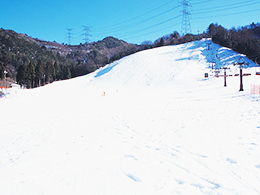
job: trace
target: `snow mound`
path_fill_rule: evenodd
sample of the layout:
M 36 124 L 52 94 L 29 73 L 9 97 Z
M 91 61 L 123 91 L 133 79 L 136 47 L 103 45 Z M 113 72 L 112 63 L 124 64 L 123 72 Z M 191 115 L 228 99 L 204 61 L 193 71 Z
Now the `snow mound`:
M 108 65 L 90 74 L 81 80 L 85 83 L 80 83 L 79 85 L 115 87 L 113 88 L 128 87 L 168 87 L 189 85 L 199 80 L 203 80 L 205 75 L 207 72 L 215 77 L 215 72 L 224 74 L 222 68 L 224 67 L 228 68 L 227 73 L 233 76 L 239 73 L 239 66 L 234 66 L 235 63 L 242 62 L 248 65 L 243 68 L 249 68 L 250 73 L 252 67 L 257 67 L 257 64 L 247 58 L 246 56 L 239 54 L 228 48 L 223 47 L 213 43 L 210 39 L 202 39 L 202 40 L 175 46 L 169 46 L 143 51 L 124 58 Z

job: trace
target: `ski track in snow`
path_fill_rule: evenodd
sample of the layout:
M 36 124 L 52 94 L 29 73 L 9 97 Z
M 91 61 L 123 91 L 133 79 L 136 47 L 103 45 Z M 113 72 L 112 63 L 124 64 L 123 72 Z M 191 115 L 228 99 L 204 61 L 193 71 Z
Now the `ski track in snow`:
M 219 68 L 223 62 L 230 67 L 227 74 L 234 74 L 240 70 L 231 64 L 241 56 L 231 50 L 214 44 L 209 40 L 203 40 L 176 46 L 168 46 L 140 52 L 122 59 L 88 75 L 65 81 L 56 82 L 40 88 L 28 90 L 18 90 L 17 94 L 0 100 L 0 195 L 31 194 L 159 194 L 260 194 L 260 96 L 250 94 L 250 85 L 259 84 L 260 76 L 243 77 L 245 91 L 239 92 L 239 77 L 227 77 L 227 88 L 223 88 L 223 77 L 216 78 L 210 68 L 213 60 Z M 252 61 L 248 60 L 251 67 L 244 71 L 255 73 L 258 69 Z M 209 78 L 204 78 L 204 72 L 209 72 Z

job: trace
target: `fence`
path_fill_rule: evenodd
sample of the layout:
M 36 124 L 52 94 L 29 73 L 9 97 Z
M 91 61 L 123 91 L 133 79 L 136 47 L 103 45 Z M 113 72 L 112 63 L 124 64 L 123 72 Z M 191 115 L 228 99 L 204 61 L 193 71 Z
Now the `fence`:
M 253 83 L 252 85 L 252 82 L 250 86 L 251 88 L 251 94 L 259 94 L 260 96 L 260 84 L 257 84 Z

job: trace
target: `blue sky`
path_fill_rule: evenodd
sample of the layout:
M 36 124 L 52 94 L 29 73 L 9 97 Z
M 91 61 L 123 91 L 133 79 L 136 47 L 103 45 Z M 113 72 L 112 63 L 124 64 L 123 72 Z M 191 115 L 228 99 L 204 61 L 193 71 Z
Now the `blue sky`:
M 44 0 L 40 1 L 34 0 L 0 0 L 1 9 L 0 26 L 1 28 L 13 30 L 17 32 L 26 34 L 34 38 L 38 38 L 50 41 L 55 41 L 61 43 L 79 44 L 84 42 L 84 26 L 92 27 L 89 38 L 91 42 L 101 40 L 108 36 L 113 36 L 128 42 L 139 44 L 147 40 L 154 41 L 162 36 L 172 33 L 173 31 L 177 31 L 181 34 L 182 13 L 183 7 L 178 3 L 182 0 L 133 0 L 129 1 L 123 0 L 98 0 Z M 189 0 L 191 17 L 190 21 L 192 34 L 196 34 L 200 32 L 206 31 L 210 23 L 217 23 L 226 28 L 237 27 L 251 24 L 253 22 L 260 22 L 260 0 Z M 68 28 L 73 29 L 71 32 L 71 40 L 68 39 Z

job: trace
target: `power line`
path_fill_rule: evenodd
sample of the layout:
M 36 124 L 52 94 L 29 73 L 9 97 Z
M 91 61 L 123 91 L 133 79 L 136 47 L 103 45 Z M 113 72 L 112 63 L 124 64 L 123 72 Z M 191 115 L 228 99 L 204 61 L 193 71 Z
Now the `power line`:
M 158 30 L 143 34 L 136 36 L 124 37 L 126 38 L 130 38 L 128 39 L 132 38 L 136 38 L 141 37 L 152 34 L 157 32 L 161 32 L 160 31 L 172 28 L 174 26 L 180 25 L 182 23 L 176 23 L 176 24 L 166 27 L 162 28 Z
M 230 4 L 231 5 L 224 6 L 212 7 L 211 9 L 221 8 L 225 7 L 224 11 L 225 10 L 230 9 L 234 9 L 234 8 L 238 7 L 237 4 Z M 252 3 L 252 1 L 244 1 L 246 2 L 242 2 L 238 3 L 241 5 L 243 4 L 244 6 L 248 6 L 256 3 Z M 182 2 L 181 3 L 181 4 L 185 4 L 187 6 L 188 4 L 191 8 L 191 6 L 187 0 L 186 2 L 184 1 Z M 147 30 L 145 29 L 147 28 L 135 31 L 131 31 L 130 33 L 141 32 L 143 30 Z M 195 3 L 196 4 L 208 3 L 210 1 L 203 1 Z M 151 33 L 147 33 L 139 36 L 135 36 L 133 37 L 138 37 L 143 36 L 148 34 L 152 34 Z M 187 13 L 185 9 L 184 8 L 184 12 L 183 10 L 182 13 Z M 159 24 L 151 26 L 152 27 L 156 26 Z M 231 8 L 226 8 L 227 6 Z M 249 5 L 248 2 L 251 2 Z M 181 23 L 184 24 L 185 24 L 185 22 Z M 215 11 L 219 11 L 221 10 L 217 10 Z M 231 15 L 233 14 L 229 14 L 227 15 Z M 237 5 L 235 7 L 234 6 L 234 5 Z M 233 6 L 233 7 L 231 7 L 229 6 Z M 167 9 L 166 13 L 168 11 Z M 188 14 L 190 14 L 189 11 Z M 167 19 L 166 23 L 168 21 Z M 260 3 L 259 1 L 258 3 Z M 239 13 L 241 13 L 240 11 Z M 148 28 L 150 28 L 149 26 Z
M 195 3 L 192 4 L 194 5 L 206 3 L 209 3 L 214 0 L 205 0 L 207 1 L 202 1 Z
M 243 6 L 247 6 L 248 5 L 243 5 L 244 4 L 250 3 L 251 4 L 256 4 L 251 2 L 255 2 L 257 1 L 259 4 L 258 0 L 247 0 L 248 1 L 239 2 L 225 5 L 217 6 L 209 7 L 205 9 L 206 8 L 199 9 L 195 9 L 197 10 L 193 12 L 195 13 L 202 10 L 202 11 L 205 10 L 213 10 L 211 9 L 215 10 L 213 9 L 223 8 L 230 9 L 227 7 L 239 6 L 237 5 L 242 5 L 241 7 Z M 200 3 L 195 3 L 198 4 Z
M 124 21 L 116 24 L 112 26 L 111 25 L 106 27 L 94 28 L 94 30 L 98 32 L 94 34 L 97 36 L 107 35 L 110 33 L 116 34 L 117 38 L 119 36 L 135 37 L 134 38 L 154 33 L 165 29 L 156 30 L 157 28 L 151 32 L 144 32 L 153 28 L 176 19 L 181 16 L 181 15 L 171 18 L 170 19 L 169 13 L 174 10 L 181 6 L 182 6 L 182 13 L 181 32 L 184 34 L 191 32 L 191 22 L 190 24 L 191 14 L 190 9 L 192 7 L 188 0 L 181 0 L 177 6 L 171 8 L 166 10 L 159 13 L 154 12 L 168 5 L 175 0 L 171 0 L 166 3 L 151 10 L 145 13 Z M 214 12 L 219 12 L 227 10 L 230 10 L 247 6 L 259 4 L 259 0 L 244 0 L 244 1 L 220 6 L 210 7 L 203 9 L 197 9 L 191 13 L 197 16 L 201 14 L 208 14 L 207 18 L 221 17 L 226 16 L 246 13 L 258 11 L 260 10 L 260 8 L 251 10 L 224 14 L 208 15 Z M 91 40 L 89 39 L 90 35 L 91 27 L 83 26 L 83 31 L 84 31 L 82 35 L 84 36 L 83 40 L 86 44 Z M 154 19 L 167 14 L 168 14 L 166 20 L 155 24 Z M 214 0 L 201 0 L 198 2 L 193 3 L 193 5 L 198 5 L 210 2 Z M 72 37 L 72 32 L 71 34 L 72 29 L 68 29 L 67 38 L 70 44 Z M 196 17 L 192 19 L 205 19 L 205 15 L 204 17 Z M 148 27 L 149 22 L 150 20 L 153 24 Z M 139 29 L 136 28 L 139 24 L 143 26 L 139 26 Z M 129 29 L 126 33 L 123 31 Z M 136 31 L 132 28 L 135 27 Z M 147 17 L 149 13 L 150 17 Z
M 138 21 L 134 21 L 134 19 L 136 19 L 140 17 L 141 16 L 147 15 L 147 14 L 152 12 L 152 11 L 157 10 L 162 7 L 172 2 L 173 1 L 170 1 L 165 4 L 156 8 L 151 11 L 147 12 L 137 17 L 132 18 L 131 20 L 126 20 L 131 22 L 127 24 L 128 23 L 124 22 L 124 25 L 111 28 L 108 30 L 107 31 L 104 27 L 104 30 L 99 30 L 99 32 L 95 33 L 95 36 L 105 34 L 112 33 L 116 34 L 117 37 L 128 36 L 134 37 L 133 36 L 133 35 L 143 33 L 147 30 L 171 21 L 179 17 L 181 16 L 179 15 L 155 24 L 150 26 L 144 27 L 140 29 L 124 32 L 123 31 L 127 29 L 132 29 L 134 25 L 135 27 L 139 25 L 143 24 L 154 19 L 172 11 L 181 6 L 179 5 L 178 5 L 165 11 L 159 13 L 148 18 L 144 18 L 143 20 Z M 121 31 L 123 33 L 118 33 Z M 147 34 L 151 34 L 150 32 Z M 152 34 L 154 32 L 153 30 Z
M 127 23 L 136 19 L 140 18 L 153 12 L 173 2 L 175 0 L 172 0 L 160 6 L 145 13 L 129 19 L 122 22 L 121 22 L 108 26 L 100 28 L 95 28 L 98 30 L 103 29 L 101 30 L 105 30 L 106 28 L 110 29 L 112 25 L 114 27 L 114 26 L 118 26 L 122 24 Z
M 131 34 L 132 36 L 133 33 L 140 32 L 153 28 L 160 25 L 164 24 L 180 17 L 180 15 L 179 15 L 177 16 L 176 16 L 172 18 L 165 20 L 161 22 L 147 27 L 140 29 L 128 32 L 126 33 L 128 34 L 119 34 L 119 36 L 123 36 L 129 34 Z
M 242 12 L 236 12 L 227 14 L 223 14 L 211 16 L 207 16 L 207 18 L 223 17 L 226 16 L 235 15 L 249 13 L 253 12 L 260 11 L 260 9 L 252 9 L 254 10 L 249 10 Z M 193 18 L 194 20 L 199 19 L 205 19 L 205 16 L 201 17 L 197 17 Z
M 137 26 L 142 24 L 146 22 L 154 19 L 176 9 L 180 6 L 179 5 L 177 6 L 172 8 L 158 14 L 154 16 L 144 19 L 143 20 L 132 23 L 129 24 L 121 27 L 116 27 L 110 30 L 104 32 L 108 33 L 111 33 L 121 31 L 126 29 L 131 28 L 134 26 Z M 104 33 L 103 31 L 102 34 Z M 96 33 L 99 34 L 101 33 Z
M 146 18 L 140 21 L 133 21 L 135 20 L 151 13 L 173 2 L 175 0 L 172 0 L 152 10 L 138 16 L 132 18 L 123 22 L 115 24 L 111 29 L 111 26 L 100 28 L 96 28 L 93 30 L 99 30 L 99 32 L 95 33 L 95 36 L 104 34 L 113 33 L 117 33 L 120 31 L 127 30 L 125 29 L 133 28 L 133 26 L 137 26 L 147 22 L 161 16 L 174 10 L 181 6 L 179 5 L 178 5 L 174 7 L 155 15 L 148 18 Z M 174 17 L 156 24 L 140 29 L 133 31 L 129 31 L 126 33 L 121 34 L 117 35 L 117 36 L 133 35 L 133 33 L 139 33 L 144 31 L 155 27 L 171 21 L 179 17 L 181 15 Z M 86 38 L 82 39 L 86 42 L 88 41 L 88 38 L 84 37 Z M 83 35 L 85 35 L 85 34 L 87 29 L 84 28 L 85 32 Z M 121 24 L 126 24 L 124 25 L 118 26 Z
M 201 12 L 198 13 L 194 12 L 194 15 L 196 15 L 208 13 L 211 12 L 209 13 L 222 11 L 229 10 L 239 8 L 252 5 L 259 4 L 260 2 L 256 2 L 258 3 L 251 3 L 244 5 L 239 5 L 233 6 L 229 8 L 226 7 L 228 6 L 224 6 L 224 9 L 223 6 L 218 7 L 217 9 L 213 8 L 208 8 L 207 11 Z M 210 11 L 209 10 L 209 9 L 214 9 Z

